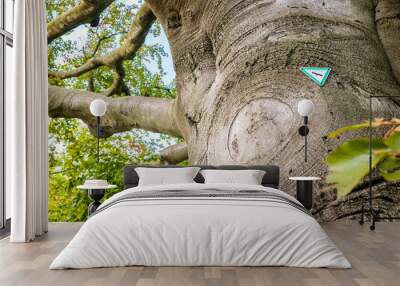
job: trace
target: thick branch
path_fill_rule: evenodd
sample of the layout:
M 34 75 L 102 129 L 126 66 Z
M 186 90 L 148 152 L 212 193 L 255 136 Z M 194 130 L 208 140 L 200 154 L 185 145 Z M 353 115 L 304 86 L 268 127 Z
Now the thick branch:
M 179 143 L 181 144 L 176 144 L 168 147 L 160 152 L 161 159 L 169 163 L 170 164 L 176 164 L 188 159 L 188 147 L 186 143 Z
M 106 90 L 102 92 L 103 95 L 108 97 L 117 94 L 125 93 L 125 95 L 130 95 L 130 91 L 128 87 L 123 80 L 125 76 L 125 71 L 123 67 L 122 63 L 117 63 L 115 67 L 114 68 L 114 77 L 112 85 Z
M 400 83 L 400 0 L 378 0 L 376 8 L 376 14 L 375 19 L 378 33 L 387 55 L 391 65 L 394 77 L 396 78 L 398 83 Z
M 121 64 L 123 60 L 131 59 L 144 42 L 146 36 L 155 20 L 155 17 L 148 5 L 144 3 L 137 13 L 134 19 L 126 38 L 121 47 L 104 56 L 94 57 L 81 66 L 71 71 L 59 72 L 49 72 L 49 76 L 55 77 L 59 79 L 63 79 L 71 77 L 76 77 L 101 66 L 107 66 L 114 69 L 116 65 Z
M 52 21 L 47 25 L 48 37 L 48 43 L 50 43 L 55 39 L 61 36 L 75 28 L 83 24 L 88 23 L 93 23 L 98 21 L 99 15 L 115 0 L 81 0 L 79 4 L 71 9 L 63 13 Z
M 111 135 L 115 133 L 130 130 L 134 128 L 139 128 L 151 131 L 168 134 L 175 136 L 182 136 L 176 124 L 175 115 L 175 101 L 171 99 L 167 99 L 151 97 L 129 96 L 117 98 L 108 98 L 102 95 L 90 92 L 49 86 L 49 115 L 54 118 L 60 117 L 67 118 L 77 118 L 81 119 L 93 129 L 95 125 L 95 119 L 91 114 L 89 108 L 91 101 L 97 98 L 103 99 L 107 104 L 107 111 L 101 122 L 105 129 L 106 135 Z

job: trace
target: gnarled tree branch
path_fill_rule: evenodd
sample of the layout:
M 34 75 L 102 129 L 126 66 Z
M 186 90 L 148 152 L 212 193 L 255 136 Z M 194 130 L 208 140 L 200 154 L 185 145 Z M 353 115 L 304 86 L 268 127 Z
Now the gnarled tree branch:
M 83 24 L 88 23 L 93 23 L 94 26 L 96 21 L 98 24 L 99 15 L 115 0 L 81 0 L 79 4 L 71 9 L 63 13 L 52 21 L 47 25 L 48 37 L 48 43 L 50 43 L 55 39 L 61 36 L 75 28 Z
M 144 4 L 138 11 L 132 23 L 126 38 L 121 47 L 104 56 L 94 57 L 90 59 L 83 65 L 73 70 L 62 72 L 50 71 L 48 75 L 61 79 L 79 76 L 101 66 L 107 66 L 115 70 L 115 67 L 123 62 L 124 60 L 131 59 L 144 42 L 146 36 L 155 20 L 155 17 L 148 5 Z
M 176 164 L 188 159 L 188 147 L 186 143 L 179 143 L 181 144 L 176 144 L 168 147 L 163 150 L 160 152 L 160 156 L 162 160 L 167 162 L 170 164 Z
M 116 98 L 108 98 L 102 95 L 85 91 L 61 88 L 53 86 L 49 86 L 49 115 L 54 118 L 60 117 L 67 118 L 77 118 L 82 119 L 93 131 L 95 124 L 95 118 L 91 114 L 89 108 L 91 101 L 97 98 L 103 99 L 107 104 L 107 111 L 104 117 L 102 117 L 102 125 L 105 129 L 106 135 L 110 136 L 115 133 L 130 130 L 133 128 L 139 128 L 151 131 L 168 134 L 175 136 L 181 136 L 180 131 L 176 124 L 175 113 L 175 100 L 151 97 L 131 96 Z
M 126 85 L 124 81 L 125 73 L 122 63 L 117 63 L 113 69 L 114 73 L 114 77 L 112 85 L 106 90 L 102 92 L 103 95 L 108 97 L 117 94 L 125 93 L 125 95 L 129 95 L 131 94 L 129 89 L 127 85 Z
M 378 33 L 385 50 L 388 58 L 391 65 L 393 74 L 399 84 L 400 84 L 400 16 L 400 0 L 377 0 L 375 20 Z

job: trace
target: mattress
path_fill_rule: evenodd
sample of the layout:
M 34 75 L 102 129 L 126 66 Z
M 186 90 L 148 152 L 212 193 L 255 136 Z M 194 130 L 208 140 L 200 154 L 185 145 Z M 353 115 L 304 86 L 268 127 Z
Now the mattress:
M 121 192 L 106 200 L 92 216 L 84 224 L 72 240 L 51 264 L 50 269 L 110 267 L 141 265 L 148 266 L 277 266 L 351 268 L 350 263 L 317 222 L 299 202 L 292 197 L 276 189 L 261 186 L 232 184 L 193 184 L 146 186 L 131 188 Z

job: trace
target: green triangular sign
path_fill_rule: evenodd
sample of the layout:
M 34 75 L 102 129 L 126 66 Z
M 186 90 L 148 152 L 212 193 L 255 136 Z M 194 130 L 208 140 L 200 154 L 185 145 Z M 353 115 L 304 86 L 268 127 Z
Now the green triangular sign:
M 329 75 L 331 70 L 330 68 L 316 67 L 301 67 L 300 70 L 312 80 L 320 86 L 324 86 Z

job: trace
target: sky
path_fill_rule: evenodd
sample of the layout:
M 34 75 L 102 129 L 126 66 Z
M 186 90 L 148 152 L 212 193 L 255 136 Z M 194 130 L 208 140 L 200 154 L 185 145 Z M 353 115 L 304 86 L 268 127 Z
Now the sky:
M 154 36 L 150 35 L 148 35 L 145 41 L 145 44 L 153 44 L 157 43 L 161 44 L 168 55 L 168 57 L 164 57 L 162 63 L 163 68 L 166 74 L 163 78 L 164 82 L 168 84 L 169 83 L 175 79 L 175 72 L 173 67 L 173 63 L 170 49 L 167 38 L 164 31 L 162 29 L 162 32 L 160 36 L 155 38 Z M 156 64 L 153 62 L 148 65 L 149 70 L 154 71 L 158 70 L 157 69 Z

